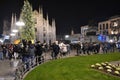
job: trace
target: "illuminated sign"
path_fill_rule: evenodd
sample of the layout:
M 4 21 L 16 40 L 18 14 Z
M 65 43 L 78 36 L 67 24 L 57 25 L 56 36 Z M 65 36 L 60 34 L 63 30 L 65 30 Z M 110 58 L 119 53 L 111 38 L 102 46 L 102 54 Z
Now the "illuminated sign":
M 104 42 L 106 41 L 106 36 L 104 35 L 99 35 L 98 38 L 99 41 Z

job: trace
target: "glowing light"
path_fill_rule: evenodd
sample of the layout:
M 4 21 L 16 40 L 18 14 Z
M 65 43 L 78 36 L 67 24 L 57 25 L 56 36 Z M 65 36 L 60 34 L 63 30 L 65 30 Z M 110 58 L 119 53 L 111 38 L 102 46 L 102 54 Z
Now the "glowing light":
M 106 40 L 106 36 L 104 35 L 99 35 L 98 38 L 99 41 L 105 42 Z
M 15 33 L 19 31 L 17 29 L 13 29 L 13 30 L 11 31 Z
M 0 41 L 1 42 L 3 43 L 3 40 L 1 38 Z
M 9 39 L 11 37 L 7 35 L 3 38 L 5 39 Z
M 111 43 L 115 41 L 111 39 L 111 40 L 108 41 L 111 42 Z
M 65 35 L 65 38 L 69 38 L 69 35 Z
M 24 22 L 20 21 L 16 22 L 16 25 L 19 26 L 24 26 L 26 24 Z
M 9 35 L 14 36 L 15 36 L 15 33 L 12 33 Z

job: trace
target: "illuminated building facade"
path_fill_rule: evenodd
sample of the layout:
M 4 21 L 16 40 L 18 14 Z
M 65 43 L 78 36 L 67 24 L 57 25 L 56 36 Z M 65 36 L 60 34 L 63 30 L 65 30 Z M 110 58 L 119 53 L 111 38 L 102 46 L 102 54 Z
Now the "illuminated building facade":
M 110 41 L 111 40 L 116 41 L 120 40 L 119 38 L 120 34 L 120 16 L 115 16 L 111 17 L 108 19 L 104 21 L 98 23 L 98 33 L 101 35 L 106 36 L 106 41 Z

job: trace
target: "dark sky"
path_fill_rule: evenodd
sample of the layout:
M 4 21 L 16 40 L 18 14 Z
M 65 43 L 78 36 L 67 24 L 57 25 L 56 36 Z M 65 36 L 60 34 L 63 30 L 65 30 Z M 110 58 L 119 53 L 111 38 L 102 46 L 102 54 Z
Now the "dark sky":
M 97 21 L 97 22 L 105 19 L 112 16 L 119 15 L 120 15 L 120 0 L 29 0 L 29 1 L 33 6 L 34 9 L 38 9 L 40 4 L 41 6 L 42 4 L 44 11 L 45 15 L 47 11 L 48 14 L 50 19 L 55 17 L 56 21 L 57 34 L 70 34 L 71 29 L 72 29 L 76 32 L 74 33 L 79 33 L 80 31 L 80 26 L 88 24 L 89 21 L 92 20 Z M 17 13 L 18 16 L 21 10 L 22 5 L 23 7 L 23 1 L 25 0 L 0 0 L 0 27 L 2 27 L 2 22 L 5 18 L 6 19 L 10 20 L 12 12 L 15 13 Z

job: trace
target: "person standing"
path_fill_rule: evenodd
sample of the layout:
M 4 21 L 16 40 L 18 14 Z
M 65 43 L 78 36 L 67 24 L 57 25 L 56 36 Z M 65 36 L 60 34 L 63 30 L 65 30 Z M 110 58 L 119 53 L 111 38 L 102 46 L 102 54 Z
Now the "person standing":
M 57 59 L 57 55 L 59 54 L 60 48 L 59 46 L 55 41 L 52 46 L 53 54 L 53 59 Z
M 77 53 L 77 57 L 80 53 L 81 55 L 81 43 L 80 42 L 76 44 Z
M 2 45 L 0 45 L 0 60 L 4 59 L 3 58 L 3 52 Z
M 30 62 L 30 66 L 32 66 L 32 68 L 35 64 L 35 47 L 33 43 L 32 45 L 32 41 L 28 41 L 28 51 Z
M 39 42 L 41 41 L 37 41 L 35 47 L 35 56 L 37 57 L 37 61 L 40 65 L 41 61 L 41 60 L 43 52 L 43 46 L 42 48 L 43 45 Z

